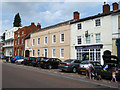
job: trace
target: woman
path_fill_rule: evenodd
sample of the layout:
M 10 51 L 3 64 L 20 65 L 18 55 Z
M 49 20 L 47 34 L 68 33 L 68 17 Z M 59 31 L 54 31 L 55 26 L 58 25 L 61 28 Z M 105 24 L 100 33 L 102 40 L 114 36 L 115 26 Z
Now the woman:
M 87 68 L 86 69 L 86 77 L 90 77 L 88 78 L 91 79 L 91 73 L 92 69 L 96 70 L 95 69 L 93 65 L 93 61 L 89 61 L 91 62 L 89 63 Z

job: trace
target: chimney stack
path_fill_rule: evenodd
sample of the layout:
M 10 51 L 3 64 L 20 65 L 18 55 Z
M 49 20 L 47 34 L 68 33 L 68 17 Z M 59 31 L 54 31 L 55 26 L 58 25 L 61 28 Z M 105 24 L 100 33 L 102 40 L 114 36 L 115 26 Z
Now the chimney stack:
M 103 7 L 103 13 L 107 13 L 110 12 L 110 5 L 108 3 L 107 5 L 105 1 Z
M 41 29 L 41 24 L 39 22 L 37 25 L 38 30 L 39 29 Z
M 34 22 L 31 22 L 31 25 L 35 25 Z
M 76 11 L 74 13 L 74 20 L 79 20 L 79 13 L 80 12 Z
M 115 3 L 112 4 L 113 8 L 113 11 L 119 9 L 119 4 L 115 2 Z

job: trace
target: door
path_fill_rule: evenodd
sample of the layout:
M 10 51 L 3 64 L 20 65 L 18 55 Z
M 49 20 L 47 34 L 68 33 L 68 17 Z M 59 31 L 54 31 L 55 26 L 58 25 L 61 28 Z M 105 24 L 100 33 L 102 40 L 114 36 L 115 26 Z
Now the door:
M 44 51 L 44 57 L 47 57 L 47 48 L 45 48 Z

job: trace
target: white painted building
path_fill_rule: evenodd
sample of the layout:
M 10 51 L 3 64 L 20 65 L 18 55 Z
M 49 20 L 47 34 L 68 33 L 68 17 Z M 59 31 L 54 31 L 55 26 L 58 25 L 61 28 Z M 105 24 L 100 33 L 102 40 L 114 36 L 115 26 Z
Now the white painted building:
M 18 30 L 18 28 L 21 28 L 19 27 L 14 27 L 10 29 L 5 32 L 5 45 L 3 47 L 5 48 L 4 53 L 5 56 L 13 56 L 13 52 L 14 40 L 14 32 Z
M 104 64 L 102 57 L 104 51 L 107 50 L 111 50 L 109 51 L 114 52 L 113 42 L 113 38 L 114 39 L 120 38 L 120 31 L 119 26 L 120 16 L 120 10 L 116 9 L 118 10 L 104 12 L 104 13 L 89 17 L 77 20 L 73 22 L 71 22 L 71 28 L 70 37 L 71 35 L 70 42 L 70 51 L 71 57 L 69 58 L 73 58 L 81 60 L 89 60 L 100 61 L 101 64 Z M 106 9 L 108 7 L 106 7 L 102 9 Z

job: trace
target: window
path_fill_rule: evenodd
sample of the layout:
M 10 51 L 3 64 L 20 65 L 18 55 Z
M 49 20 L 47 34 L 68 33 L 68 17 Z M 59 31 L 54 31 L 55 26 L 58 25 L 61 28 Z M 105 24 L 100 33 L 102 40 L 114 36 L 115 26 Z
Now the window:
M 78 25 L 77 23 L 78 30 L 83 28 L 82 27 L 81 23 L 80 22 Z
M 18 40 L 18 46 L 19 44 L 19 38 Z
M 32 44 L 34 47 L 35 43 L 35 39 L 32 40 Z
M 44 43 L 47 44 L 47 37 L 45 37 L 45 39 Z
M 53 35 L 53 43 L 56 43 L 56 35 Z
M 24 34 L 24 31 L 22 31 L 22 34 Z
M 19 48 L 18 50 L 18 57 L 19 55 Z
M 40 50 L 38 49 L 37 54 L 38 58 L 40 54 Z
M 44 57 L 47 57 L 47 48 L 45 48 L 44 51 Z
M 64 33 L 62 33 L 60 39 L 62 40 L 60 40 L 62 44 L 64 41 Z
M 38 46 L 40 43 L 40 38 L 38 38 L 38 41 L 37 39 L 38 42 Z
M 27 48 L 29 44 L 29 43 L 28 39 L 27 42 Z
M 81 36 L 77 36 L 77 40 L 78 44 L 81 44 Z
M 15 39 L 15 45 L 17 45 L 17 41 Z
M 60 57 L 63 58 L 64 58 L 64 48 L 61 48 L 60 53 Z
M 100 43 L 101 42 L 100 37 L 100 33 L 98 34 L 96 34 L 96 43 Z
M 53 49 L 52 52 L 52 56 L 55 57 L 56 57 L 56 49 Z
M 21 56 L 23 56 L 23 49 L 21 49 Z
M 35 56 L 35 50 L 33 50 L 32 55 L 33 56 Z
M 86 36 L 86 44 L 90 44 L 90 36 L 89 34 L 87 38 Z
M 22 39 L 22 45 L 23 43 L 23 37 Z
M 98 20 L 95 20 L 95 24 L 96 26 L 100 26 L 101 24 L 100 19 L 96 19 Z

